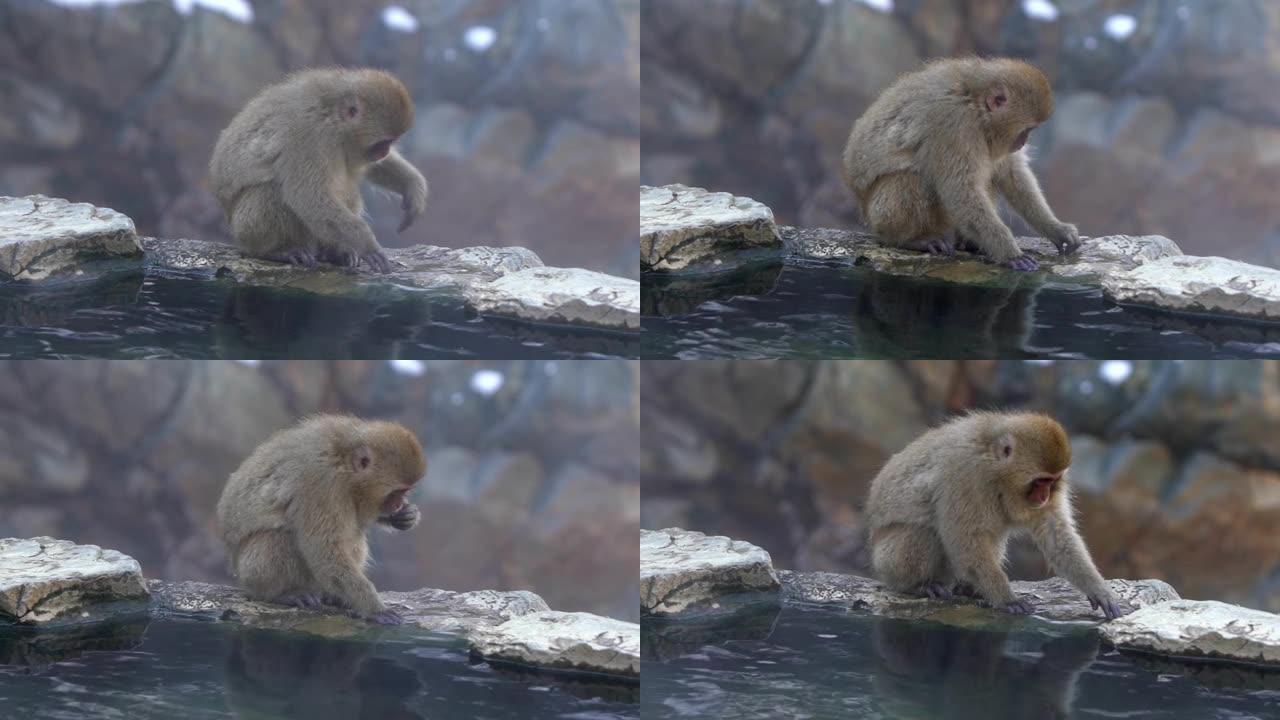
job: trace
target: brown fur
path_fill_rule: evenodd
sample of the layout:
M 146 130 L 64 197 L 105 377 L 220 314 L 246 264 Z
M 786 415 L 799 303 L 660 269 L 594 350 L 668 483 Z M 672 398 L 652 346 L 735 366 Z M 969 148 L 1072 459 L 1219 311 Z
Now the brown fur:
M 1054 98 L 1047 79 L 1037 68 L 1018 60 L 965 58 L 933 61 L 918 71 L 903 75 L 881 94 L 854 125 L 842 157 L 842 177 L 857 199 L 863 218 L 886 245 L 951 252 L 956 238 L 944 239 L 948 231 L 979 248 L 991 261 L 1029 270 L 1035 262 L 1024 257 L 1013 236 L 997 215 L 996 192 L 1000 193 L 1016 211 L 1063 252 L 1072 252 L 1080 245 L 1078 229 L 1057 219 L 1047 204 L 1017 140 L 1051 116 Z
M 378 621 L 394 621 L 398 618 L 383 606 L 372 583 L 363 574 L 369 551 L 364 532 L 376 522 L 401 530 L 412 528 L 421 516 L 417 507 L 405 501 L 404 494 L 425 474 L 426 464 L 419 441 L 400 424 L 321 414 L 277 433 L 257 448 L 230 477 L 218 505 L 218 520 L 234 573 L 251 598 L 309 606 L 329 602 Z
M 925 433 L 889 460 L 873 482 L 866 509 L 875 571 L 890 589 L 948 598 L 959 583 L 972 587 L 995 606 L 1014 612 L 1031 612 L 1030 604 L 1016 597 L 1002 568 L 1009 532 L 1027 529 L 1056 573 L 1073 583 L 1110 619 L 1120 614 L 1118 601 L 1094 565 L 1074 525 L 1066 476 L 1071 459 L 1069 440 L 1062 426 L 1047 416 L 1029 413 L 974 413 L 956 419 Z M 1048 497 L 1042 506 L 1032 503 L 1031 492 L 1038 482 L 1048 487 Z
M 412 100 L 403 84 L 387 72 L 369 69 L 326 69 L 302 71 L 260 91 L 235 117 L 219 137 L 210 162 L 210 184 L 225 213 L 238 244 L 250 256 L 312 266 L 320 259 L 355 268 L 361 261 L 384 273 L 391 267 L 362 213 L 364 209 L 359 184 L 364 179 L 402 195 L 405 214 L 399 229 L 404 230 L 424 210 L 428 192 L 426 179 L 389 145 L 412 126 L 414 114 Z M 376 156 L 389 147 L 384 158 Z

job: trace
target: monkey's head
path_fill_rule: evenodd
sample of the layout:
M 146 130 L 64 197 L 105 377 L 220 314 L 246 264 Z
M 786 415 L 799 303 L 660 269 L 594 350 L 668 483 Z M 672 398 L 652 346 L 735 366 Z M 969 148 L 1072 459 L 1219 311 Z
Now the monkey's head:
M 1045 508 L 1065 490 L 1066 473 L 1071 461 L 1071 451 L 1068 435 L 1060 424 L 1048 416 L 1032 413 L 1023 413 L 1005 416 L 994 426 L 988 450 L 995 466 L 1001 499 L 1010 515 L 1016 519 L 1025 518 Z
M 379 70 L 365 69 L 344 73 L 335 111 L 344 138 L 349 160 L 362 164 L 371 164 L 384 159 L 389 153 L 393 143 L 411 127 L 414 119 L 414 110 L 411 98 L 405 86 L 391 74 Z
M 351 480 L 363 520 L 370 522 L 377 518 L 393 515 L 407 504 L 407 494 L 426 473 L 426 463 L 423 451 L 415 435 L 402 425 L 392 422 L 373 421 L 361 423 L 351 439 L 344 455 L 349 466 Z
M 974 89 L 994 149 L 1002 153 L 1015 153 L 1022 149 L 1028 141 L 1031 132 L 1047 120 L 1053 112 L 1052 91 L 1048 80 L 1040 70 L 1025 62 L 1008 59 L 982 61 L 982 67 L 986 71 L 980 74 L 980 81 Z

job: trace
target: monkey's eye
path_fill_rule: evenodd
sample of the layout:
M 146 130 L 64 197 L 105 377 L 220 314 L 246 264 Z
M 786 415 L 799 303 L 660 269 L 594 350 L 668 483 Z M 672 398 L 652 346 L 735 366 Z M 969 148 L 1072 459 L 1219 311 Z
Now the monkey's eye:
M 1001 450 L 1002 456 L 1005 458 L 1009 458 L 1012 453 L 1012 448 L 1011 444 L 1006 443 L 1002 445 Z
M 360 469 L 367 469 L 371 463 L 371 458 L 366 455 L 359 457 L 359 465 Z
M 346 112 L 348 118 L 355 118 L 359 114 L 359 110 L 357 106 L 352 105 L 347 108 Z

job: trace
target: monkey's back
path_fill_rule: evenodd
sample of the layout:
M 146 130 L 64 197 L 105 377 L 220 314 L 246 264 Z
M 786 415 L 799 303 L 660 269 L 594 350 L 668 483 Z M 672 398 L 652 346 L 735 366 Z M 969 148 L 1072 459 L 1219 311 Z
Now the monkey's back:
M 956 124 L 967 124 L 971 119 L 968 109 L 973 100 L 965 93 L 960 76 L 961 70 L 984 62 L 976 59 L 934 61 L 919 70 L 902 75 L 880 94 L 854 124 L 842 156 L 845 182 L 861 201 L 864 195 L 880 177 L 897 172 L 910 171 L 918 165 L 920 154 L 939 150 L 937 146 L 947 144 L 930 128 L 946 128 Z
M 972 456 L 975 443 L 990 419 L 989 414 L 976 412 L 955 418 L 927 431 L 889 459 L 873 481 L 869 493 L 866 507 L 870 531 L 894 523 L 933 525 L 939 496 L 943 494 L 943 484 L 949 482 L 968 482 L 966 458 Z
M 300 492 L 321 492 L 330 472 L 330 455 L 326 446 L 318 445 L 317 424 L 327 418 L 313 418 L 299 425 L 279 431 L 256 448 L 230 476 L 219 501 L 217 511 L 220 529 L 229 547 L 234 547 L 254 533 L 272 530 L 289 530 L 287 514 L 291 504 Z

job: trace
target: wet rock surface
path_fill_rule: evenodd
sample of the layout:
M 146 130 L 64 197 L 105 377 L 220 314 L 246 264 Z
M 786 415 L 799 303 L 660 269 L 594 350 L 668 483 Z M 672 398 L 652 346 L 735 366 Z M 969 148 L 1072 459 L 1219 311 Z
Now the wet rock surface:
M 1254 265 L 1219 257 L 1201 257 L 1183 256 L 1166 258 L 1118 273 L 1105 276 L 1102 281 L 1103 293 L 1116 303 L 1132 304 L 1170 310 L 1233 316 L 1268 321 L 1280 321 L 1280 270 Z
M 379 593 L 385 604 L 404 618 L 406 627 L 465 636 L 478 656 L 539 668 L 582 671 L 625 677 L 639 676 L 639 625 L 587 613 L 567 613 L 551 611 L 541 597 L 531 592 L 486 590 L 459 592 L 426 588 L 413 591 Z M 336 610 L 322 612 L 251 600 L 238 588 L 207 583 L 152 581 L 153 611 L 169 615 L 240 623 L 250 626 L 302 632 L 332 637 L 372 638 L 397 629 L 375 625 Z
M 26 624 L 40 624 L 75 615 L 95 604 L 145 599 L 148 595 L 138 562 L 118 551 L 46 537 L 26 539 L 10 538 L 0 540 L 0 619 Z
M 640 630 L 637 624 L 580 612 L 543 611 L 519 616 L 501 624 L 477 627 L 469 636 L 473 652 L 487 659 L 545 668 L 602 673 L 640 679 Z
M 779 229 L 789 252 L 806 259 L 840 261 L 869 266 L 876 271 L 890 274 L 933 278 L 969 284 L 994 284 L 1016 280 L 1025 274 L 988 263 L 977 254 L 965 252 L 949 257 L 886 247 L 879 243 L 874 234 L 853 230 L 783 227 Z M 1021 249 L 1036 259 L 1042 271 L 1061 278 L 1075 278 L 1087 281 L 1113 273 L 1132 269 L 1154 260 L 1183 254 L 1176 243 L 1162 236 L 1139 236 L 1116 235 L 1085 239 L 1077 251 L 1069 255 L 1059 254 L 1053 244 L 1042 238 L 1024 237 L 1016 238 Z
M 1178 600 L 1155 604 L 1101 626 L 1102 635 L 1118 648 L 1162 655 L 1255 663 L 1280 669 L 1280 615 L 1240 607 L 1216 601 Z
M 783 570 L 778 572 L 782 585 L 783 602 L 831 605 L 850 610 L 859 610 L 894 618 L 945 620 L 952 617 L 979 612 L 996 621 L 1002 617 L 975 599 L 961 598 L 946 602 L 908 596 L 890 591 L 873 579 L 858 576 L 824 572 L 796 572 Z M 1043 581 L 1012 581 L 1014 592 L 1033 606 L 1035 617 L 1061 621 L 1104 621 L 1100 610 L 1093 610 L 1085 596 L 1064 579 L 1051 578 Z M 1126 609 L 1135 609 L 1178 598 L 1178 593 L 1162 580 L 1133 580 L 1113 579 L 1108 582 Z
M 114 210 L 41 195 L 22 197 L 0 197 L 0 279 L 39 280 L 54 276 L 75 274 L 84 262 L 95 260 L 141 260 L 142 253 L 133 222 L 130 218 Z
M 721 597 L 729 594 L 777 589 L 778 579 L 767 551 L 749 543 L 677 528 L 656 531 L 642 530 L 640 540 L 641 577 L 641 614 L 661 615 L 679 613 L 689 609 L 709 606 Z
M 636 281 L 582 269 L 533 267 L 506 274 L 490 282 L 471 285 L 465 294 L 470 307 L 479 313 L 531 321 L 636 331 L 640 328 L 640 284 Z
M 734 261 L 736 253 L 749 250 L 782 250 L 782 245 L 772 212 L 767 206 L 750 198 L 681 185 L 668 185 L 660 187 L 642 187 L 640 201 L 641 235 L 641 267 L 645 270 L 713 269 L 727 261 Z

